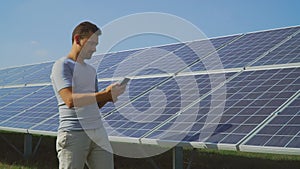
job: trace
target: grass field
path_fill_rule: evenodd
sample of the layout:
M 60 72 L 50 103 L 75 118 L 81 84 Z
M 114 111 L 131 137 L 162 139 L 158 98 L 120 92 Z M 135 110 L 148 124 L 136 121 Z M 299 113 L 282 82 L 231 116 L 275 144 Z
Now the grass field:
M 250 153 L 231 151 L 205 150 L 201 149 L 196 151 L 191 167 L 193 169 L 300 169 L 300 156 L 266 154 L 256 153 Z M 6 142 L 3 138 L 10 142 L 18 149 L 22 151 L 23 149 L 23 145 L 24 135 L 15 133 L 0 133 L 0 169 L 57 169 L 58 163 L 55 150 L 55 138 L 51 137 L 43 137 L 41 144 L 35 156 L 28 160 L 26 160 Z M 116 169 L 154 169 L 157 167 L 160 169 L 172 169 L 172 152 L 168 151 L 160 155 L 151 158 L 137 159 L 115 156 L 115 163 Z M 186 168 L 189 162 L 191 155 L 191 150 L 187 149 L 184 152 L 184 168 Z M 38 141 L 38 137 L 34 136 L 33 141 L 34 145 Z

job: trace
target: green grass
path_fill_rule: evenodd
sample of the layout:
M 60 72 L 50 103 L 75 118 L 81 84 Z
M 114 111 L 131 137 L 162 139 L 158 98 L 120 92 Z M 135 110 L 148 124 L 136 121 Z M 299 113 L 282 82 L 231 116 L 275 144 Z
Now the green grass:
M 193 159 L 192 165 L 191 169 L 265 169 L 300 169 L 300 156 L 284 155 L 242 152 L 213 150 L 203 149 L 198 149 Z M 21 156 L 2 139 L 0 137 L 0 169 L 58 169 L 58 163 L 55 150 L 55 137 L 43 137 L 41 144 L 35 156 L 28 160 L 26 160 Z M 115 163 L 116 169 L 151 169 L 155 168 L 153 163 L 161 169 L 172 169 L 172 152 L 168 151 L 160 155 L 151 158 L 137 159 L 115 156 Z M 0 135 L 4 137 L 20 150 L 23 150 L 23 143 L 24 135 L 15 133 L 2 133 Z M 189 162 L 192 153 L 191 149 L 184 149 L 184 168 L 186 168 Z M 34 145 L 38 142 L 38 137 L 34 135 L 33 140 Z

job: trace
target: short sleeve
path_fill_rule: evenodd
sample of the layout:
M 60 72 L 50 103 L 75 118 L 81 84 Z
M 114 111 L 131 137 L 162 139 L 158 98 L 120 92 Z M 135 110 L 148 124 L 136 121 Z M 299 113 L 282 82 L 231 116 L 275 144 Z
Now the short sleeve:
M 52 81 L 54 84 L 57 90 L 57 92 L 64 88 L 71 87 L 72 87 L 72 83 L 73 71 L 69 65 L 65 62 L 57 62 L 53 65 L 51 77 Z

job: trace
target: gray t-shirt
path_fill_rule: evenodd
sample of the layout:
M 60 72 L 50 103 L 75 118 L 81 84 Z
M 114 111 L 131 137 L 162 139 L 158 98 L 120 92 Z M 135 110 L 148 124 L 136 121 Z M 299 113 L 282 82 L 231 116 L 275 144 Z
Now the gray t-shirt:
M 101 118 L 99 111 L 98 105 L 96 103 L 82 107 L 78 107 L 68 108 L 59 94 L 60 90 L 67 87 L 72 87 L 73 93 L 93 93 L 98 91 L 97 78 L 96 70 L 92 66 L 88 64 L 81 64 L 76 62 L 71 59 L 65 57 L 56 61 L 53 66 L 51 76 L 52 83 L 55 94 L 58 102 L 59 110 L 59 130 L 65 131 L 78 130 L 89 129 L 93 129 L 102 127 L 102 123 Z

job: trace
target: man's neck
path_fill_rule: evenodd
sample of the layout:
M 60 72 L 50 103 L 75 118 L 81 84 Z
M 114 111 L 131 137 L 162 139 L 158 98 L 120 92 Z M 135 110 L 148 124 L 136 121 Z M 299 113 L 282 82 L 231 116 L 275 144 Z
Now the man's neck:
M 71 50 L 69 54 L 67 56 L 68 58 L 73 60 L 74 61 L 83 64 L 81 63 L 85 63 L 84 60 L 78 57 L 79 56 L 78 52 L 77 52 L 73 50 Z

